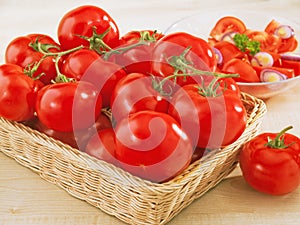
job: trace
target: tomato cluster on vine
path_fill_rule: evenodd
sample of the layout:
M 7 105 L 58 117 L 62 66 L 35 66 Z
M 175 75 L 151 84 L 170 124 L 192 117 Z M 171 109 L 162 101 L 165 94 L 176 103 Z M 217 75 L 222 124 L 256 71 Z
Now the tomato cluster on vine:
M 0 116 L 10 120 L 21 122 L 68 144 L 97 158 L 114 164 L 142 178 L 157 182 L 166 181 L 182 172 L 192 162 L 201 157 L 207 149 L 212 150 L 231 144 L 239 138 L 246 128 L 247 113 L 240 96 L 240 91 L 233 78 L 236 74 L 225 74 L 216 72 L 217 66 L 217 58 L 211 45 L 205 40 L 187 33 L 181 32 L 170 34 L 163 34 L 155 30 L 130 31 L 121 37 L 117 24 L 107 12 L 97 6 L 85 5 L 74 9 L 64 15 L 59 22 L 57 41 L 45 34 L 34 34 L 18 37 L 10 42 L 5 53 L 5 64 L 0 66 Z

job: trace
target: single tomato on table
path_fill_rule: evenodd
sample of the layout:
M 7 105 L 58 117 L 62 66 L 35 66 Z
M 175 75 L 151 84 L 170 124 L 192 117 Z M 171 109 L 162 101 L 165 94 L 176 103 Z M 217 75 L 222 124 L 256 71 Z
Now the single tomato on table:
M 293 191 L 300 185 L 300 139 L 296 136 L 286 132 L 293 128 L 290 126 L 277 133 L 262 133 L 246 143 L 243 147 L 240 154 L 240 167 L 244 177 L 248 184 L 258 191 L 273 195 L 283 195 Z

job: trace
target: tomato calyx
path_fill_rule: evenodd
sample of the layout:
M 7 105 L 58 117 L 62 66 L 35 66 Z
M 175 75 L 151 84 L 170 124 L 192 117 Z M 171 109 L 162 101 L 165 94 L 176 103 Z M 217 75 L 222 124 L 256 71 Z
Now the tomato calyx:
M 103 60 L 108 60 L 112 55 L 117 54 L 119 55 L 124 53 L 128 51 L 137 47 L 145 45 L 149 45 L 157 41 L 157 39 L 155 36 L 157 33 L 155 30 L 152 35 L 151 35 L 149 31 L 141 31 L 140 34 L 140 40 L 132 44 L 119 47 L 118 47 L 114 49 L 108 49 L 108 51 L 104 51 L 100 53 L 103 55 Z
M 95 51 L 99 54 L 101 55 L 107 51 L 108 50 L 112 50 L 112 48 L 107 44 L 103 40 L 106 35 L 110 32 L 111 28 L 112 27 L 110 27 L 102 33 L 100 34 L 97 33 L 97 27 L 95 26 L 92 27 L 93 32 L 92 36 L 89 37 L 81 35 L 76 35 L 83 39 L 89 42 L 90 46 L 89 47 L 90 49 Z
M 206 85 L 204 81 L 202 81 L 202 84 L 195 85 L 194 87 L 198 89 L 198 92 L 201 96 L 206 97 L 218 97 L 222 95 L 227 89 L 227 85 L 226 82 L 224 87 L 219 86 L 221 85 L 219 81 L 222 78 L 228 78 L 237 77 L 240 75 L 236 74 L 218 74 L 218 76 L 216 76 Z
M 287 145 L 284 142 L 284 134 L 289 130 L 293 128 L 293 126 L 288 126 L 278 133 L 274 139 L 272 139 L 269 137 L 268 136 L 268 141 L 265 145 L 265 146 L 276 149 L 283 149 L 287 148 L 295 143 L 293 142 Z
M 45 43 L 43 44 L 38 40 L 41 38 L 37 37 L 34 42 L 32 42 L 28 45 L 36 51 L 38 51 L 42 50 L 44 52 L 49 52 L 49 49 L 53 49 L 54 48 L 58 50 L 60 50 L 60 47 L 56 45 L 52 44 Z

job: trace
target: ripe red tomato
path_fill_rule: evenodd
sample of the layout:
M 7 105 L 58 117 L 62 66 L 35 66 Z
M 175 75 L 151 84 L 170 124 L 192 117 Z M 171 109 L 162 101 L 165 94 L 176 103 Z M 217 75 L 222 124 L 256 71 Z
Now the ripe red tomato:
M 233 32 L 242 33 L 246 30 L 246 26 L 243 21 L 242 22 L 239 18 L 231 16 L 224 16 L 216 22 L 215 26 L 211 29 L 210 36 L 212 38 L 218 41 L 220 41 L 221 37 L 226 33 Z
M 49 128 L 56 131 L 69 132 L 86 129 L 92 125 L 101 112 L 102 106 L 102 98 L 95 86 L 93 84 L 86 82 L 81 81 L 77 82 L 57 83 L 43 87 L 38 93 L 36 104 L 36 112 L 40 121 Z
M 1 116 L 7 119 L 21 122 L 22 121 L 26 121 L 31 119 L 34 117 L 36 96 L 39 89 L 40 85 L 32 79 L 24 74 L 22 67 L 12 64 L 4 64 L 0 66 L 0 116 Z
M 126 76 L 119 81 L 116 85 L 114 90 L 112 94 L 110 106 L 112 110 L 112 114 L 115 121 L 119 121 L 124 118 L 128 117 L 129 114 L 143 110 L 150 110 L 162 112 L 167 112 L 169 103 L 168 101 L 168 97 L 163 95 L 153 87 L 153 78 L 144 74 L 140 73 L 131 73 Z
M 151 63 L 153 48 L 156 42 L 164 36 L 162 33 L 158 33 L 152 30 L 142 30 L 140 31 L 131 31 L 122 36 L 120 40 L 122 44 L 113 50 L 117 54 L 112 54 L 111 59 L 115 62 L 123 67 L 127 73 L 134 73 L 134 72 L 147 74 L 151 73 Z
M 241 75 L 238 77 L 234 77 L 234 80 L 238 82 L 260 82 L 260 80 L 254 68 L 247 62 L 237 58 L 233 58 L 223 65 L 222 70 L 225 73 L 237 74 Z
M 115 138 L 115 133 L 113 128 L 106 128 L 108 129 L 103 129 L 99 131 L 91 137 L 86 146 L 85 151 L 88 154 L 98 159 L 103 160 L 109 163 L 116 165 L 118 164 L 118 160 L 116 158 L 115 153 L 116 149 Z
M 161 182 L 169 180 L 183 171 L 190 163 L 193 152 L 193 148 L 189 138 L 174 118 L 169 115 L 164 113 L 146 110 L 131 114 L 128 118 L 120 121 L 115 128 L 116 138 L 116 157 L 120 162 L 122 168 L 129 172 L 142 178 L 156 182 Z
M 97 89 L 100 93 L 102 97 L 102 103 L 103 107 L 109 107 L 110 105 L 111 97 L 114 89 L 119 80 L 120 80 L 128 75 L 127 74 L 123 68 L 119 65 L 115 63 L 109 61 L 105 61 L 101 58 L 100 58 L 96 60 L 89 66 L 81 77 L 80 80 L 92 83 Z
M 300 140 L 297 136 L 285 132 L 292 127 L 289 127 L 278 133 L 263 133 L 255 137 L 247 143 L 244 146 L 240 154 L 240 166 L 244 177 L 248 184 L 258 191 L 273 195 L 282 195 L 293 191 L 300 185 Z
M 100 8 L 95 6 L 89 5 L 83 5 L 72 10 L 66 13 L 60 20 L 57 33 L 58 33 L 58 39 L 61 45 L 62 49 L 70 49 L 81 45 L 89 47 L 90 42 L 80 36 L 92 37 L 93 33 L 93 27 L 96 27 L 96 33 L 101 36 L 103 33 L 108 32 L 104 37 L 96 37 L 93 41 L 92 39 L 92 44 L 96 51 L 106 49 L 106 47 L 104 47 L 102 42 L 112 48 L 119 44 L 119 30 L 117 25 L 111 16 L 107 12 Z
M 205 40 L 187 33 L 181 32 L 177 32 L 170 34 L 166 35 L 158 41 L 155 46 L 153 51 L 152 66 L 152 73 L 157 76 L 165 77 L 171 75 L 175 73 L 182 73 L 184 74 L 193 72 L 194 74 L 196 70 L 215 71 L 217 64 L 217 58 L 211 46 Z M 195 83 L 194 77 L 176 77 L 176 83 L 181 86 L 190 82 Z M 198 71 L 195 73 L 199 73 Z
M 59 46 L 50 36 L 42 34 L 28 34 L 30 35 L 18 37 L 11 41 L 8 45 L 6 49 L 5 55 L 5 59 L 6 63 L 10 63 L 15 64 L 27 69 L 31 68 L 34 64 L 39 62 L 44 55 L 36 50 L 30 46 L 31 43 L 35 43 L 37 40 L 42 44 L 47 44 L 52 45 L 57 47 L 51 47 L 47 50 L 50 52 L 57 52 L 59 47 Z M 48 84 L 55 78 L 57 73 L 55 67 L 54 57 L 48 55 L 41 63 L 38 67 L 36 71 L 32 71 L 34 73 L 29 75 L 35 78 L 43 74 L 39 79 L 41 81 L 45 84 Z
M 200 148 L 206 148 L 213 149 L 228 145 L 237 140 L 244 131 L 246 127 L 247 114 L 244 106 L 239 96 L 233 90 L 220 88 L 214 93 L 209 86 L 205 87 L 197 86 L 193 84 L 183 86 L 179 91 L 176 92 L 171 101 L 168 113 L 176 119 L 181 125 L 182 129 L 186 131 L 191 138 L 193 144 Z
M 100 55 L 94 51 L 93 50 L 85 49 L 81 49 L 74 52 L 73 52 L 66 57 L 61 66 L 61 73 L 70 78 L 74 78 L 78 81 L 82 79 L 81 78 L 87 70 L 92 63 L 97 60 L 100 59 Z

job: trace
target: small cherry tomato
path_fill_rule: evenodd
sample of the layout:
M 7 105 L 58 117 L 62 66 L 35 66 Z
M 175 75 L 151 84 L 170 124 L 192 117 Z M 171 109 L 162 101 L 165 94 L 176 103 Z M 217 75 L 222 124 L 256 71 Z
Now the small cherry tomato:
M 240 153 L 240 167 L 246 182 L 256 190 L 265 193 L 273 195 L 283 195 L 293 191 L 300 185 L 300 139 L 296 136 L 286 132 L 293 127 L 288 127 L 277 133 L 263 133 L 255 137 L 244 145 Z

